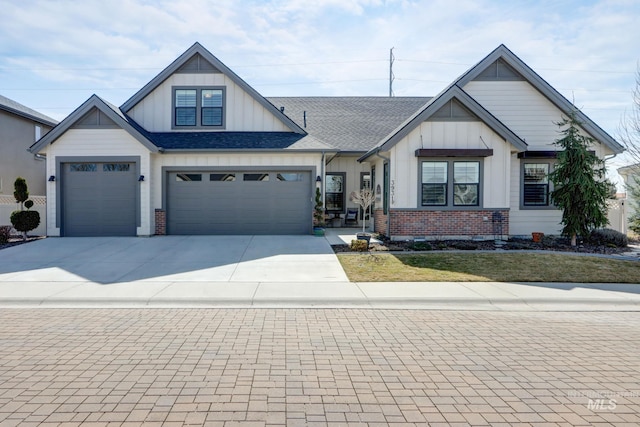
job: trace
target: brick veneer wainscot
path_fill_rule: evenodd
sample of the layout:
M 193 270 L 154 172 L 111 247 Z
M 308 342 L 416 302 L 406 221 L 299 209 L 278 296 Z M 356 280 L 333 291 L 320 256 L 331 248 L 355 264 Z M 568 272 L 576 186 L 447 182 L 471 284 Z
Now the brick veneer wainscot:
M 483 236 L 498 234 L 494 229 L 493 215 L 495 210 L 434 211 L 418 210 L 389 210 L 390 232 L 391 237 L 396 236 Z M 509 210 L 498 210 L 502 216 L 502 235 L 509 235 Z M 376 229 L 377 227 L 377 216 L 376 218 Z

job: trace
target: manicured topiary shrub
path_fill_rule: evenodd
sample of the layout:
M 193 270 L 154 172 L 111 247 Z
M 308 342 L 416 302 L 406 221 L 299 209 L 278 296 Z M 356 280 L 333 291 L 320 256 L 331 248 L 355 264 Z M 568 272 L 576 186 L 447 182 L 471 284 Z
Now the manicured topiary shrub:
M 596 229 L 591 232 L 588 239 L 589 243 L 596 245 L 609 246 L 622 247 L 626 247 L 628 244 L 628 239 L 626 235 L 622 233 L 612 229 Z
M 33 230 L 39 226 L 40 222 L 40 216 L 38 212 L 28 210 L 33 206 L 34 202 L 28 199 L 29 195 L 27 183 L 25 179 L 19 176 L 14 183 L 14 197 L 22 209 L 12 212 L 10 220 L 14 228 L 18 231 L 23 233 L 23 239 L 26 240 L 27 232 Z M 26 212 L 24 209 L 26 207 Z
M 11 213 L 10 219 L 13 226 L 17 231 L 25 233 L 29 231 L 33 230 L 39 226 L 40 222 L 40 214 L 36 211 L 32 211 L 27 210 L 23 211 L 15 211 Z

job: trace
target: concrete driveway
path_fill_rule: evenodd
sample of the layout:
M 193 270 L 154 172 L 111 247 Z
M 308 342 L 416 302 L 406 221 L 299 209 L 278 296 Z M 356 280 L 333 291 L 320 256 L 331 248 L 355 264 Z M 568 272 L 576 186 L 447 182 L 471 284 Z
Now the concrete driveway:
M 349 281 L 326 239 L 308 236 L 158 236 L 149 238 L 108 237 L 104 238 L 50 238 L 3 250 L 0 254 L 0 282 L 91 282 L 105 285 L 121 283 L 142 282 L 341 282 Z

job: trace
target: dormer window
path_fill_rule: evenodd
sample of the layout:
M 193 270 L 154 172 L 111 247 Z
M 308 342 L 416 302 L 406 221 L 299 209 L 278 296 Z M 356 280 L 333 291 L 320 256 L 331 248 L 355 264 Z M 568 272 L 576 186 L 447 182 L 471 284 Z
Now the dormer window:
M 224 87 L 205 87 L 201 88 L 185 87 L 173 87 L 173 129 L 192 128 L 206 128 L 204 129 L 218 128 L 223 129 L 225 124 L 224 119 L 224 104 L 225 98 Z

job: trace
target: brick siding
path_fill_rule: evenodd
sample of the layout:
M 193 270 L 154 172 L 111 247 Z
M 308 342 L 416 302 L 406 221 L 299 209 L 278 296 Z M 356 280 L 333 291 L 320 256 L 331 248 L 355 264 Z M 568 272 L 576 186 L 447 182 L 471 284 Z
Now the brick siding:
M 166 214 L 165 210 L 159 209 L 155 209 L 155 234 L 158 235 L 166 235 Z
M 388 216 L 384 214 L 382 209 L 374 209 L 374 231 L 381 234 L 386 235 L 388 231 L 387 228 L 387 224 Z
M 491 236 L 500 234 L 509 235 L 509 210 L 497 210 L 502 216 L 502 226 L 500 231 L 493 219 L 494 210 L 468 211 L 408 211 L 390 210 L 390 237 L 399 236 L 428 237 L 467 236 Z M 376 215 L 376 231 L 378 221 Z

